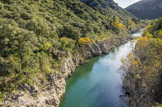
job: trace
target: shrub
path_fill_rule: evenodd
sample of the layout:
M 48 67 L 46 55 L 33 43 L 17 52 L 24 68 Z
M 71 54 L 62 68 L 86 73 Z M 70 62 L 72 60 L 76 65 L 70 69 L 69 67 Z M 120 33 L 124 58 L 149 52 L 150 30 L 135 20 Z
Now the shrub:
M 162 38 L 162 29 L 160 29 L 157 34 L 158 39 L 159 38 Z
M 135 22 L 131 20 L 128 20 L 129 25 L 132 27 L 136 26 L 135 25 Z
M 85 38 L 81 38 L 78 40 L 79 44 L 80 44 L 92 43 L 92 40 L 88 37 L 83 37 Z
M 119 17 L 115 17 L 114 21 L 112 23 L 113 30 L 119 31 L 123 31 L 126 30 L 126 25 L 124 25 L 124 24 L 119 22 Z
M 41 35 L 46 36 L 50 35 L 51 28 L 50 27 L 45 19 L 40 17 L 36 17 L 32 19 L 26 24 L 26 28 L 31 31 L 34 31 L 37 35 Z
M 3 55 L 6 56 L 10 54 L 20 53 L 20 54 L 25 51 L 24 49 L 28 47 L 29 48 L 33 50 L 33 51 L 37 49 L 36 44 L 38 44 L 38 40 L 35 34 L 34 33 L 24 29 L 18 27 L 17 25 L 3 24 L 4 25 L 0 26 L 0 35 L 1 33 L 0 38 L 1 38 L 0 41 L 1 47 L 0 45 L 1 49 L 0 53 L 3 57 Z
M 145 36 L 149 38 L 153 38 L 153 35 L 148 32 L 145 32 Z
M 66 25 L 62 27 L 64 28 L 60 30 L 60 36 L 62 37 L 66 37 L 71 38 L 75 40 L 79 39 L 80 35 L 80 31 L 76 28 L 70 25 Z
M 48 42 L 46 42 L 45 44 L 44 42 L 43 49 L 45 51 L 50 49 L 48 48 L 52 48 L 52 44 Z
M 60 48 L 61 48 L 66 51 L 72 51 L 75 46 L 75 41 L 71 39 L 66 37 L 62 37 L 61 39 L 60 37 Z

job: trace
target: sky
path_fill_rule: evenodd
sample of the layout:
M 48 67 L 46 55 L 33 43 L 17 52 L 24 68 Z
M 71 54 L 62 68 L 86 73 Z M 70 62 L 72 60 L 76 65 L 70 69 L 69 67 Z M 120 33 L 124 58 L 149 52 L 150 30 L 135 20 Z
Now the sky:
M 113 0 L 117 3 L 118 3 L 119 6 L 123 8 L 125 8 L 130 5 L 136 2 L 137 2 L 141 0 Z

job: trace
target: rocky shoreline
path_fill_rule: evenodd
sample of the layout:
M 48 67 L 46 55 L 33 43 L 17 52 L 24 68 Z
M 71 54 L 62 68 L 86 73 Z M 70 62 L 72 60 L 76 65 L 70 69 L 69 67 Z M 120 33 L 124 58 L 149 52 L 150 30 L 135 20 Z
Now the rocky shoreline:
M 66 81 L 69 77 L 73 76 L 72 75 L 75 71 L 76 67 L 77 67 L 82 64 L 86 63 L 86 60 L 93 57 L 102 55 L 103 54 L 108 54 L 110 50 L 118 45 L 126 42 L 132 39 L 131 37 L 124 37 L 126 38 L 121 37 L 117 37 L 113 39 L 107 39 L 103 41 L 96 41 L 90 44 L 85 44 L 81 46 L 79 46 L 79 54 L 70 55 L 70 56 L 62 60 L 62 62 L 60 68 L 62 74 L 60 74 L 54 73 L 48 76 L 49 78 L 47 79 L 51 82 L 47 83 L 46 81 L 40 80 L 35 79 L 35 82 L 39 84 L 38 86 L 30 86 L 26 84 L 21 85 L 19 88 L 21 91 L 15 92 L 15 94 L 10 98 L 6 99 L 6 101 L 2 104 L 0 104 L 1 105 L 4 107 L 10 106 L 13 107 L 26 107 L 24 106 L 31 107 L 29 106 L 36 107 L 58 107 L 60 103 L 61 95 L 62 97 L 65 93 Z M 44 86 L 46 87 L 41 87 Z

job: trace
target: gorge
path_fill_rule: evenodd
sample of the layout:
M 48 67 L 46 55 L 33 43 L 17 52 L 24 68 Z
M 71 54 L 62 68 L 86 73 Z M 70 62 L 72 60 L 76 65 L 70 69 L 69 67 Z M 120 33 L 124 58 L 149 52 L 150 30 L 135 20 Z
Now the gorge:
M 111 107 L 125 107 L 127 106 L 120 96 L 123 95 L 122 88 L 122 71 L 120 71 L 120 66 L 122 65 L 121 60 L 121 59 L 125 57 L 133 50 L 135 45 L 135 41 L 129 41 L 129 42 L 122 44 L 118 46 L 114 49 L 112 49 L 108 55 L 104 55 L 100 57 L 96 57 L 89 60 L 87 64 L 83 65 L 76 69 L 76 71 L 67 81 L 66 92 L 61 102 L 60 107 L 76 107 L 74 106 L 81 107 L 107 107 L 108 104 Z M 131 35 L 134 37 L 138 37 L 141 36 L 143 31 Z
M 119 6 L 112 0 L 0 0 L 0 106 L 5 107 L 11 106 L 12 107 L 46 107 L 71 106 L 75 105 L 84 106 L 86 102 L 88 106 L 100 105 L 125 106 L 125 102 L 118 97 L 123 94 L 121 91 L 122 84 L 121 80 L 121 76 L 118 70 L 121 64 L 121 58 L 126 56 L 133 48 L 135 44 L 131 42 L 132 38 L 131 34 L 136 32 L 150 23 L 151 21 L 139 19 Z M 151 63 L 155 64 L 155 70 L 160 71 L 160 47 L 161 42 L 160 40 L 162 32 L 161 23 L 162 23 L 160 19 L 155 26 L 149 25 L 144 33 L 150 38 L 141 38 L 145 42 L 150 41 L 148 48 L 140 44 L 141 50 L 138 51 L 138 54 L 142 52 L 144 47 L 145 51 L 150 48 L 148 52 L 154 55 L 143 56 L 142 59 L 147 59 L 146 57 L 153 59 Z M 135 38 L 142 34 L 138 33 L 133 35 Z M 130 87 L 128 91 L 130 94 L 133 89 Z M 160 84 L 159 79 L 156 87 Z M 140 54 L 139 56 L 146 55 L 144 54 Z M 128 87 L 126 83 L 124 87 Z M 159 92 L 160 88 L 156 91 Z M 129 78 L 127 82 L 129 83 Z M 76 100 L 71 102 L 71 100 Z

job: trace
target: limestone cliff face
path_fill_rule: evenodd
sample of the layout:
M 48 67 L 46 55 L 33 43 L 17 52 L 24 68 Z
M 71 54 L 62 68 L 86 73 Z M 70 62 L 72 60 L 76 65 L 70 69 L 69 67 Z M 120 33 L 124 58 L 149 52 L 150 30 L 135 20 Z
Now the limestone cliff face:
M 13 107 L 23 107 L 29 105 L 27 106 L 38 107 L 58 107 L 60 103 L 60 99 L 63 94 L 65 93 L 66 81 L 74 72 L 76 68 L 77 67 L 81 64 L 83 64 L 87 61 L 86 60 L 95 56 L 99 56 L 100 55 L 109 53 L 110 49 L 114 48 L 115 46 L 120 44 L 129 40 L 131 38 L 121 38 L 115 37 L 117 38 L 111 39 L 110 38 L 103 41 L 96 41 L 90 44 L 85 44 L 78 47 L 80 47 L 79 54 L 77 54 L 71 55 L 66 58 L 63 59 L 60 68 L 60 72 L 61 70 L 62 74 L 58 74 L 54 73 L 48 76 L 50 78 L 48 78 L 50 82 L 35 79 L 35 82 L 39 85 L 37 86 L 30 86 L 26 84 L 21 85 L 19 88 L 20 89 L 24 91 L 15 92 L 15 96 L 14 94 L 11 98 L 6 99 L 6 103 L 10 104 Z M 5 104 L 3 107 L 7 107 Z
M 4 105 L 1 106 L 4 107 L 9 107 L 6 105 L 10 105 L 12 107 L 24 107 L 28 106 L 37 107 L 58 107 L 58 104 L 59 106 L 61 96 L 65 93 L 66 82 L 64 77 L 60 76 L 60 74 L 51 74 L 49 77 L 50 84 L 45 81 L 37 81 L 39 85 L 43 85 L 45 87 L 41 88 L 37 86 L 30 86 L 26 84 L 24 84 L 18 88 L 24 91 L 14 92 L 17 93 L 10 98 L 6 99 L 6 101 Z

